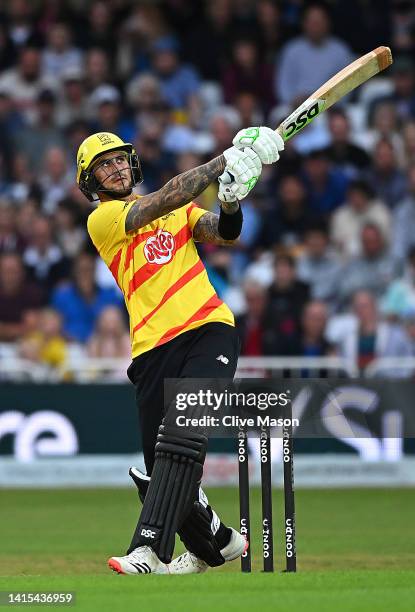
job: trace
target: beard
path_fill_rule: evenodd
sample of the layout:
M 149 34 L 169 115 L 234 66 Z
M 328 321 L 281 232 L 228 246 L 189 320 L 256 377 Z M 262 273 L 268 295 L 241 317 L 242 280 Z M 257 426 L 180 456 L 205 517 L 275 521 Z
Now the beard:
M 103 190 L 108 192 L 115 193 L 119 195 L 124 196 L 130 194 L 132 190 L 132 183 L 131 174 L 128 178 L 123 176 L 120 171 L 117 170 L 111 174 L 101 183 Z M 121 181 L 113 184 L 112 186 L 108 184 L 108 179 L 112 179 L 113 177 L 117 178 L 121 178 Z

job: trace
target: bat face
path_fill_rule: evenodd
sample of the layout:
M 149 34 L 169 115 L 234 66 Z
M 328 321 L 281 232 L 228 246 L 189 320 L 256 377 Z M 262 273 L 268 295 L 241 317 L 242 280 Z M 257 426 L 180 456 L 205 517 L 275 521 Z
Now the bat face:
M 302 129 L 309 123 L 319 114 L 325 110 L 326 103 L 324 99 L 317 99 L 310 97 L 302 104 L 281 123 L 279 130 L 282 136 L 285 141 L 289 139 Z
M 289 115 L 280 125 L 277 130 L 285 142 L 301 130 L 316 117 L 354 89 L 389 66 L 392 62 L 391 50 L 387 47 L 380 47 L 359 58 L 341 70 L 326 82 Z

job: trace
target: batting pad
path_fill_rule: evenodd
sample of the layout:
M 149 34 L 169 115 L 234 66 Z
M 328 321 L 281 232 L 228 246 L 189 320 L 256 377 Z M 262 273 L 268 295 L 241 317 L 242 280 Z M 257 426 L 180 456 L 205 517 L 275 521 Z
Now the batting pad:
M 146 495 L 144 500 L 142 512 L 128 553 L 138 546 L 148 545 L 155 551 L 161 561 L 170 564 L 174 548 L 175 534 L 192 509 L 194 502 L 198 496 L 198 489 L 201 481 L 207 446 L 207 439 L 204 435 L 191 432 L 184 432 L 182 428 L 160 425 L 155 451 L 155 463 Z

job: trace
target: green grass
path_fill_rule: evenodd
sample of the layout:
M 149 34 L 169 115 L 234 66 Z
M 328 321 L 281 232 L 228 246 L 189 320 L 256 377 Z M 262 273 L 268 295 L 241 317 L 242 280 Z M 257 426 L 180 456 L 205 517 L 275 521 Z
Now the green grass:
M 215 611 L 246 610 L 332 611 L 413 610 L 415 606 L 415 489 L 301 490 L 296 491 L 298 571 L 296 575 L 261 573 L 260 524 L 260 490 L 253 490 L 251 498 L 253 571 L 252 575 L 240 574 L 239 560 L 197 576 L 152 576 L 120 577 L 107 570 L 106 561 L 109 556 L 123 553 L 128 544 L 139 510 L 134 490 L 105 489 L 107 490 L 2 491 L 0 495 L 0 590 L 77 591 L 76 610 L 127 610 L 130 605 L 141 612 L 203 610 Z M 225 521 L 235 526 L 239 523 L 237 489 L 209 489 L 209 498 Z M 275 569 L 283 569 L 282 521 L 283 503 L 281 490 L 274 493 Z M 177 552 L 182 550 L 179 542 Z

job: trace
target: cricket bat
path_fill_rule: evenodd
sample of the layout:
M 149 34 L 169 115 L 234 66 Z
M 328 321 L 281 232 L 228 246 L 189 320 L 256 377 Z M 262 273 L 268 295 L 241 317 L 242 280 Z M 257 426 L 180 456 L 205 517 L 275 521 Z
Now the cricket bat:
M 392 64 L 392 55 L 389 47 L 381 46 L 359 58 L 344 68 L 327 81 L 290 114 L 276 129 L 284 141 L 288 141 L 318 116 L 347 94 Z M 224 184 L 231 183 L 232 177 L 226 169 L 219 179 Z
M 347 94 L 392 64 L 392 55 L 389 47 L 381 46 L 359 58 L 341 70 L 326 82 L 310 96 L 283 121 L 276 130 L 286 142 L 295 135 L 318 116 Z

